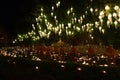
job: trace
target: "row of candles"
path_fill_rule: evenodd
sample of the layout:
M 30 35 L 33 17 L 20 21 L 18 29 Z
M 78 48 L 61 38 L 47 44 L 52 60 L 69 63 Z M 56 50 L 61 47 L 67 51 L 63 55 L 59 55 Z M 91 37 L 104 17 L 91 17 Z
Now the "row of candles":
M 47 51 L 49 52 L 39 49 L 41 50 L 35 50 L 34 48 L 30 48 L 26 47 L 27 48 L 19 47 L 13 47 L 9 48 L 4 48 L 0 50 L 1 55 L 0 53 L 0 55 L 14 57 L 12 58 L 22 57 L 20 58 L 25 58 L 36 61 L 49 60 L 58 61 L 56 62 L 64 64 L 68 62 L 73 62 L 78 63 L 82 65 L 98 66 L 104 67 L 115 66 L 116 66 L 115 60 L 116 61 L 118 58 L 119 60 L 119 55 L 116 57 L 109 57 L 103 54 L 90 55 L 89 53 L 70 52 L 71 51 L 67 52 L 63 52 L 63 51 L 58 52 L 52 51 Z

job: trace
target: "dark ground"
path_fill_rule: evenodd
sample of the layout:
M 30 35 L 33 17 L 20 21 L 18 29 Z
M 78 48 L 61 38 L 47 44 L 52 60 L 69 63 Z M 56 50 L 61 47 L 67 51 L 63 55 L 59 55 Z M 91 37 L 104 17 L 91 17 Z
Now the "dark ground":
M 71 63 L 64 63 L 66 64 L 59 63 L 52 61 L 36 61 L 26 60 L 19 58 L 2 57 L 0 57 L 0 80 L 119 80 L 120 78 L 120 68 L 119 66 L 113 67 L 107 67 L 91 66 L 87 66 L 74 63 L 70 62 Z M 64 67 L 61 67 L 61 65 L 64 65 Z M 78 67 L 81 70 L 77 70 Z

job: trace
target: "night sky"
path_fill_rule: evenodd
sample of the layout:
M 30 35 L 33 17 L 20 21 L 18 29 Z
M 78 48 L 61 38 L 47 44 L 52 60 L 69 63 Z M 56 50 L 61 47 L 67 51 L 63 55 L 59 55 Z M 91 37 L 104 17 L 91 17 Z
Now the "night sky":
M 1 2 L 0 3 L 0 27 L 4 29 L 5 31 L 11 35 L 15 36 L 16 34 L 20 33 L 24 33 L 30 31 L 32 27 L 31 26 L 31 19 L 33 19 L 36 17 L 33 17 L 32 12 L 33 12 L 36 5 L 46 4 L 48 5 L 50 1 L 53 1 L 51 0 L 5 0 Z
M 14 35 L 20 32 L 24 31 L 25 28 L 26 30 L 28 26 L 29 25 L 25 26 L 26 25 L 26 21 L 24 20 L 26 20 L 26 16 L 29 15 L 32 10 L 32 9 L 34 6 L 34 0 L 33 1 L 31 0 L 13 0 L 15 1 L 11 0 L 4 0 L 4 1 L 0 3 L 0 25 L 1 25 L 0 27 L 4 28 L 9 34 Z

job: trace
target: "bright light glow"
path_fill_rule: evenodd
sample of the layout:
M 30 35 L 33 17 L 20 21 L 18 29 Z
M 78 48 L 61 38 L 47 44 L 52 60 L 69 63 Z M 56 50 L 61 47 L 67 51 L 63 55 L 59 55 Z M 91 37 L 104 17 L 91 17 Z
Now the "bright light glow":
M 99 17 L 100 21 L 102 18 L 100 15 Z
M 116 20 L 114 23 L 116 27 L 118 23 L 118 22 Z
M 120 22 L 120 17 L 118 20 L 119 24 Z
M 117 15 L 116 13 L 115 13 L 113 13 L 113 17 L 115 17 L 116 19 Z
M 52 11 L 54 11 L 54 6 L 52 6 Z
M 81 71 L 83 69 L 81 68 L 77 68 L 78 71 Z
M 100 16 L 103 16 L 104 15 L 104 11 L 101 11 L 100 14 Z
M 102 73 L 106 74 L 107 72 L 106 71 L 102 71 Z
M 60 2 L 59 0 L 56 4 L 57 8 L 58 7 L 60 6 Z
M 41 8 L 41 12 L 43 12 L 43 8 Z
M 112 18 L 112 14 L 108 14 L 108 19 L 110 20 Z
M 36 65 L 35 69 L 39 69 L 38 65 L 37 67 Z
M 18 38 L 13 41 L 13 43 L 17 43 L 17 41 L 23 41 L 28 38 L 34 39 L 32 40 L 35 41 L 39 40 L 43 38 L 45 38 L 49 39 L 52 33 L 55 33 L 55 35 L 61 36 L 64 31 L 67 36 L 73 36 L 75 32 L 81 33 L 82 32 L 87 32 L 92 33 L 94 30 L 93 26 L 95 25 L 95 28 L 99 29 L 101 33 L 105 34 L 105 30 L 103 26 L 104 21 L 107 28 L 108 27 L 113 24 L 115 25 L 113 26 L 117 28 L 117 26 L 120 22 L 120 11 L 119 6 L 116 5 L 112 8 L 109 7 L 109 5 L 106 5 L 104 9 L 104 10 L 99 11 L 98 8 L 93 7 L 90 6 L 86 8 L 85 12 L 84 12 L 78 16 L 74 11 L 74 7 L 71 7 L 65 11 L 66 17 L 68 17 L 69 20 L 65 20 L 65 22 L 59 21 L 59 15 L 56 13 L 59 13 L 59 9 L 58 7 L 60 7 L 60 1 L 59 1 L 55 4 L 57 5 L 52 5 L 50 9 L 51 11 L 50 13 L 46 13 L 43 6 L 40 10 L 40 12 L 41 12 L 39 16 L 36 19 L 35 17 L 36 23 L 37 24 L 32 24 L 32 26 L 33 30 L 30 31 L 25 34 L 17 34 Z M 92 13 L 95 11 L 95 16 L 99 16 L 98 17 L 99 20 L 95 21 L 95 20 L 90 22 L 86 22 L 86 20 L 89 15 L 91 16 L 91 14 L 88 14 L 89 10 Z M 93 39 L 93 35 L 91 34 L 90 38 Z M 114 10 L 111 13 L 110 9 Z M 50 21 L 50 19 L 53 19 L 53 21 Z M 105 18 L 107 19 L 105 23 Z M 94 17 L 93 14 L 92 14 L 92 17 Z M 38 31 L 38 34 L 35 32 Z M 95 8 L 95 10 L 93 9 Z M 56 10 L 57 8 L 58 10 Z M 48 16 L 49 15 L 51 16 Z
M 70 13 L 69 9 L 67 12 L 68 16 Z
M 103 29 L 101 30 L 104 35 L 105 30 Z
M 62 65 L 60 66 L 63 68 L 66 66 Z
M 116 5 L 114 8 L 114 10 L 118 10 L 119 8 L 120 7 Z
M 53 12 L 51 12 L 51 16 L 53 16 Z
M 90 11 L 93 12 L 93 8 L 90 8 Z
M 105 10 L 109 10 L 110 8 L 107 4 L 105 7 Z
M 110 25 L 110 21 L 107 21 L 107 25 L 109 26 Z
M 73 12 L 73 8 L 71 8 L 71 12 Z
M 100 32 L 102 29 L 102 27 L 99 27 Z
M 99 9 L 95 9 L 95 12 L 99 11 L 97 10 Z

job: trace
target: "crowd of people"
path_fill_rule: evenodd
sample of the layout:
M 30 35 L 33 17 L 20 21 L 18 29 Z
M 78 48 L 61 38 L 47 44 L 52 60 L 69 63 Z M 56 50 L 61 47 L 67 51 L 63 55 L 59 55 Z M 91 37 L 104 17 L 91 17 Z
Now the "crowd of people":
M 39 61 L 44 60 L 51 60 L 56 61 L 60 63 L 72 62 L 79 63 L 83 65 L 91 65 L 108 66 L 116 66 L 116 62 L 118 61 L 120 56 L 119 51 L 120 50 L 116 50 L 111 46 L 106 46 L 90 45 L 84 45 L 80 46 L 22 46 L 8 47 L 4 47 L 0 49 L 0 55 L 3 56 L 9 56 L 15 58 L 19 57 L 28 59 L 33 60 Z

